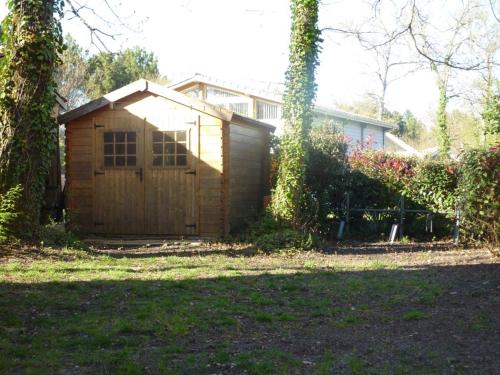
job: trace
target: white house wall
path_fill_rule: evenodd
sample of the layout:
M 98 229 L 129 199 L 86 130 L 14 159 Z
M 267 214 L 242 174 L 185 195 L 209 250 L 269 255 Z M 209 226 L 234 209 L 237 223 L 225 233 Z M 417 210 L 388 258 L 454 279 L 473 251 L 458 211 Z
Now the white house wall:
M 363 134 L 363 141 L 369 148 L 376 149 L 384 149 L 384 130 L 380 127 L 376 127 L 371 125 L 367 125 L 364 129 Z
M 257 101 L 265 103 L 275 104 L 279 106 L 278 114 L 282 114 L 282 106 L 276 102 L 267 100 L 263 98 L 245 94 L 241 92 L 237 92 L 228 88 L 220 87 L 209 84 L 196 84 L 182 89 L 189 95 L 194 95 L 209 102 L 252 118 L 256 118 L 257 113 L 256 109 Z M 373 149 L 382 149 L 396 151 L 404 151 L 401 147 L 393 142 L 387 142 L 386 137 L 384 135 L 386 129 L 380 126 L 365 123 L 350 119 L 340 118 L 332 114 L 323 113 L 321 116 L 339 121 L 343 127 L 344 134 L 351 150 L 361 146 Z M 257 120 L 267 123 L 276 127 L 274 135 L 281 137 L 284 133 L 284 122 L 282 118 L 274 119 L 267 118 Z
M 362 139 L 361 125 L 356 123 L 350 122 L 344 124 L 343 129 L 344 127 L 344 133 L 345 137 L 350 149 L 353 148 L 359 147 L 360 144 Z

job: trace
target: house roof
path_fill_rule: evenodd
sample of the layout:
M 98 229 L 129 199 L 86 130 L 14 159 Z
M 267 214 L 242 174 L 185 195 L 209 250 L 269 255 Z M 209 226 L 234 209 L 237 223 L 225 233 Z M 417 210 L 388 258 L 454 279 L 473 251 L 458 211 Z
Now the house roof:
M 257 88 L 219 79 L 197 73 L 192 76 L 179 82 L 173 84 L 168 87 L 174 90 L 179 90 L 185 88 L 194 83 L 202 83 L 211 85 L 248 95 L 257 97 L 265 100 L 283 104 L 283 96 L 284 86 L 280 84 L 266 84 L 266 87 Z M 340 119 L 353 121 L 357 122 L 381 127 L 389 129 L 393 129 L 395 126 L 386 122 L 360 115 L 344 111 L 332 107 L 318 106 L 314 107 L 315 112 L 332 116 Z
M 405 154 L 412 156 L 422 157 L 424 155 L 423 154 L 396 136 L 392 134 L 387 132 L 385 135 L 387 139 L 394 143 L 395 144 L 402 149 Z
M 283 85 L 277 84 L 266 84 L 265 87 L 256 87 L 255 83 L 253 86 L 237 83 L 208 76 L 196 72 L 194 75 L 176 83 L 169 85 L 168 87 L 174 90 L 182 89 L 194 83 L 202 83 L 237 92 L 261 98 L 269 101 L 273 101 L 278 103 L 282 103 Z
M 230 122 L 243 123 L 266 128 L 272 131 L 276 130 L 274 126 L 254 119 L 239 115 L 233 112 L 197 99 L 191 98 L 179 92 L 144 79 L 140 79 L 123 87 L 109 93 L 100 98 L 91 101 L 77 108 L 63 114 L 58 117 L 59 124 L 65 124 L 75 119 L 111 104 L 131 95 L 142 92 L 146 92 L 163 97 L 177 103 L 206 114 Z

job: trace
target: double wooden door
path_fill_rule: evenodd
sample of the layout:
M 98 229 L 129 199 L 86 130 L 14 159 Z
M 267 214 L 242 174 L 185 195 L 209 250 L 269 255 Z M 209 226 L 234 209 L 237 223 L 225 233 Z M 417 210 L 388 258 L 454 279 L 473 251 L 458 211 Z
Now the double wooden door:
M 198 130 L 197 121 L 175 123 L 169 123 L 160 129 L 143 119 L 131 115 L 109 116 L 94 118 L 95 135 L 94 202 L 93 206 L 95 233 L 122 234 L 197 235 L 197 198 L 195 193 L 197 181 L 196 171 L 198 142 Z

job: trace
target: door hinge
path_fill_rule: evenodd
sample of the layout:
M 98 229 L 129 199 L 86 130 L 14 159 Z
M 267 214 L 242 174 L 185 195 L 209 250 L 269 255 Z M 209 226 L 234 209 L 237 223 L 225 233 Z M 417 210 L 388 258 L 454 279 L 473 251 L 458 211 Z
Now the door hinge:
M 94 226 L 104 226 L 104 223 L 100 222 L 94 222 Z
M 196 170 L 191 170 L 193 171 L 189 171 L 185 172 L 185 174 L 196 175 Z
M 99 175 L 103 175 L 106 173 L 103 171 L 94 171 L 94 175 L 96 176 Z
M 104 128 L 105 126 L 104 125 L 94 124 L 94 127 L 95 129 L 100 128 Z
M 197 225 L 195 224 L 186 224 L 185 226 L 189 228 L 195 228 L 196 230 Z

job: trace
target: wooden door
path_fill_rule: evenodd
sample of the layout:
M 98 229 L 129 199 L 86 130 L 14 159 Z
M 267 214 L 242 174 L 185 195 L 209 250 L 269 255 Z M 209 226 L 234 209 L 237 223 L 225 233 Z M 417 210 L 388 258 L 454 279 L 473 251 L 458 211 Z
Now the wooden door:
M 95 233 L 134 234 L 143 234 L 145 229 L 144 206 L 145 191 L 144 170 L 144 120 L 131 115 L 118 115 L 114 113 L 110 113 L 106 116 L 94 118 L 95 136 L 94 201 L 93 208 Z
M 146 189 L 145 198 L 145 222 L 146 232 L 152 234 L 183 235 L 198 235 L 198 220 L 196 188 L 199 135 L 199 120 L 189 121 L 184 117 L 171 117 L 165 116 L 161 121 L 163 126 L 156 126 L 146 121 L 145 142 L 145 185 Z

